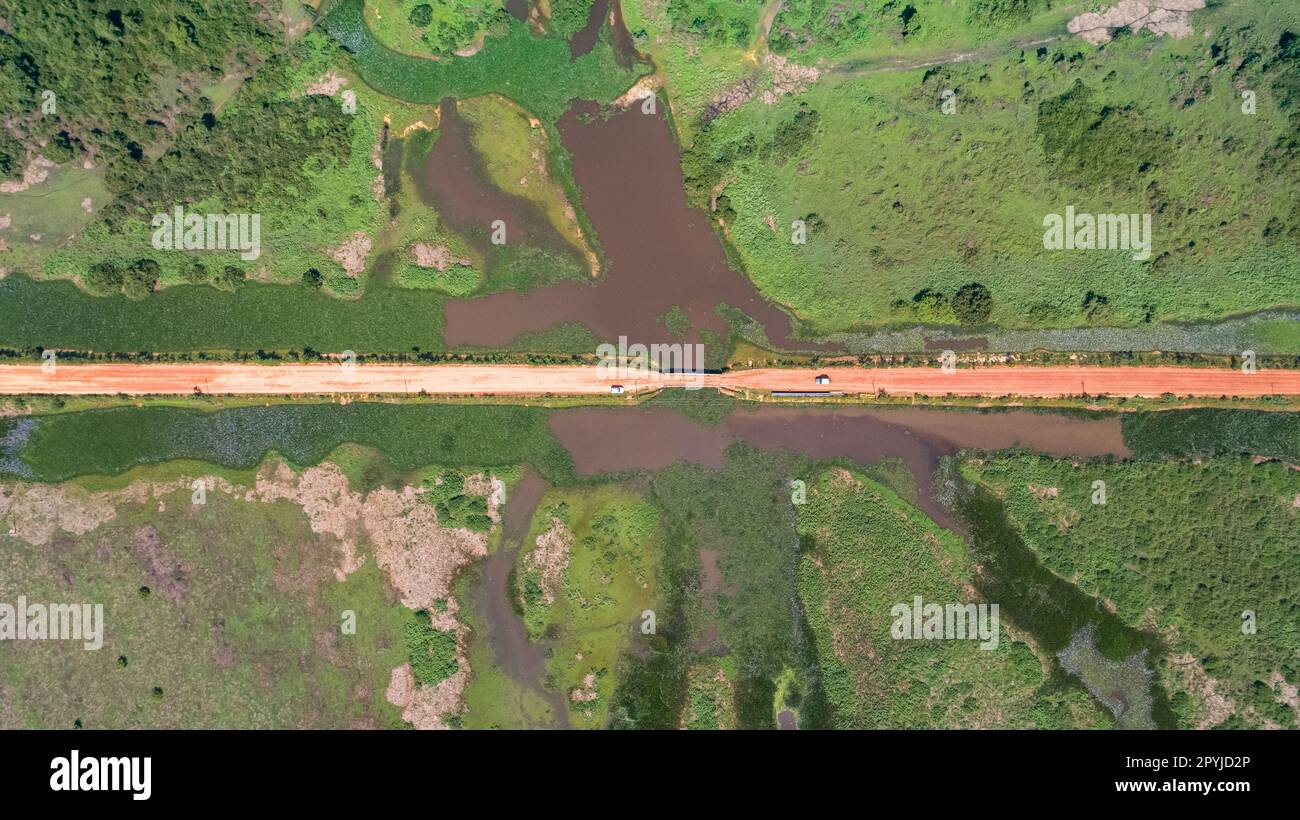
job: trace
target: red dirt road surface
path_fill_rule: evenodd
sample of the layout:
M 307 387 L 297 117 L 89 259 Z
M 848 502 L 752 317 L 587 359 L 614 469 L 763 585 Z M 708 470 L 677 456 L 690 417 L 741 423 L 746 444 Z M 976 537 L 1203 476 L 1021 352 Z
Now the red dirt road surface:
M 820 371 L 772 369 L 736 371 L 713 377 L 720 386 L 769 390 L 830 391 L 873 394 L 882 390 L 888 395 L 1064 397 L 1086 394 L 1092 396 L 1159 397 L 1168 392 L 1177 396 L 1214 397 L 1224 396 L 1255 397 L 1271 395 L 1300 395 L 1300 370 L 1263 370 L 1249 374 L 1224 368 L 1144 367 L 1075 367 L 989 366 L 958 369 L 948 374 L 937 368 L 832 368 Z M 821 373 L 830 377 L 830 385 L 816 385 L 813 379 Z
M 857 394 L 989 396 L 1050 397 L 1089 395 L 1156 397 L 1169 393 L 1182 397 L 1300 395 L 1300 370 L 1264 370 L 1251 374 L 1224 368 L 1139 367 L 1067 367 L 997 366 L 962 368 L 947 374 L 936 368 L 900 368 L 756 369 L 698 376 L 645 374 L 623 377 L 593 366 L 454 365 L 355 365 L 348 369 L 340 363 L 270 365 L 165 363 L 149 364 L 68 364 L 56 364 L 53 374 L 44 372 L 40 364 L 0 365 L 0 394 L 86 394 L 179 395 L 196 393 L 222 395 L 404 394 L 517 395 L 609 395 L 611 384 L 622 384 L 628 394 L 665 386 L 705 386 L 766 391 L 829 391 Z M 828 374 L 830 385 L 816 385 L 815 376 Z

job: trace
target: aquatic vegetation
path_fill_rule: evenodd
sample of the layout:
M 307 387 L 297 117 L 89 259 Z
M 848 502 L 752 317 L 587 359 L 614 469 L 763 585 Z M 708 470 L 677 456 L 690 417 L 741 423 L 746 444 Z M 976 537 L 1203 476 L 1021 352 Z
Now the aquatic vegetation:
M 415 102 L 434 103 L 445 97 L 468 98 L 490 93 L 504 94 L 551 124 L 565 111 L 573 98 L 592 99 L 605 102 L 615 99 L 634 83 L 638 75 L 620 68 L 608 43 L 602 42 L 588 54 L 571 61 L 567 40 L 559 37 L 532 36 L 526 25 L 511 20 L 504 35 L 490 37 L 476 55 L 444 61 L 434 61 L 397 53 L 378 42 L 363 19 L 363 0 L 340 0 L 323 19 L 323 27 L 351 53 L 358 72 L 367 84 L 384 94 Z M 526 73 L 517 69 L 528 66 Z

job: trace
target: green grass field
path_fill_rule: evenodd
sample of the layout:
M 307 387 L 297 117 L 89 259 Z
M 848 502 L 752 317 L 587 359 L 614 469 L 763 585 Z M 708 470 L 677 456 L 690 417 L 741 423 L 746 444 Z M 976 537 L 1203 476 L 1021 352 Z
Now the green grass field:
M 365 0 L 364 18 L 377 40 L 396 51 L 415 56 L 451 59 L 457 52 L 471 49 L 493 30 L 504 27 L 506 14 L 503 6 L 480 0 L 456 0 L 434 3 L 423 0 Z
M 524 622 L 533 640 L 545 640 L 549 650 L 546 674 L 549 686 L 565 694 L 571 726 L 582 728 L 602 727 L 607 723 L 611 697 L 619 679 L 619 659 L 641 635 L 642 613 L 655 601 L 655 559 L 658 552 L 658 512 L 643 499 L 617 487 L 608 486 L 592 491 L 554 492 L 542 501 L 516 565 L 517 593 L 521 600 Z M 558 575 L 547 579 L 540 563 L 534 559 L 545 542 L 538 539 L 557 525 L 556 535 L 569 542 L 557 562 Z
M 891 634 L 891 608 L 899 602 L 911 606 L 915 595 L 938 605 L 968 603 L 973 561 L 959 538 L 933 524 L 885 486 L 846 469 L 822 470 L 809 481 L 807 504 L 798 507 L 798 526 L 802 547 L 798 586 L 816 644 L 823 688 L 838 728 L 1060 727 L 1064 715 L 1066 727 L 1097 722 L 1086 699 L 1072 698 L 1064 712 L 1053 713 L 1038 702 L 1039 687 L 1047 682 L 1035 652 L 1003 630 L 995 650 L 982 650 L 978 640 L 895 640 Z
M 230 294 L 200 284 L 168 288 L 141 301 L 122 296 L 93 297 L 68 282 L 36 282 L 15 274 L 0 281 L 0 346 L 23 351 L 35 347 L 103 352 L 285 351 L 309 348 L 327 354 L 351 349 L 360 354 L 441 350 L 442 300 L 434 293 L 379 287 L 359 300 L 341 300 L 301 286 L 246 283 Z
M 1134 414 L 1123 418 L 1124 437 L 1127 446 L 1137 455 L 1150 458 L 1210 457 L 1222 455 L 1250 455 L 1300 459 L 1300 428 L 1294 414 L 1205 408 L 1192 410 Z
M 40 481 L 60 481 L 82 475 L 115 475 L 138 465 L 185 459 L 205 461 L 227 468 L 249 469 L 259 463 L 268 452 L 275 451 L 300 468 L 318 463 L 346 442 L 376 448 L 398 470 L 410 470 L 425 464 L 501 467 L 528 463 L 549 479 L 564 480 L 572 475 L 572 459 L 546 429 L 547 410 L 525 407 L 351 403 L 345 406 L 329 404 L 284 404 L 244 407 L 206 413 L 178 407 L 128 407 L 41 417 L 33 429 L 11 436 L 24 422 L 14 419 L 0 420 L 0 436 L 6 442 L 0 456 L 5 471 Z
M 1160 636 L 1168 653 L 1155 670 L 1169 691 L 1181 725 L 1278 726 L 1293 728 L 1300 724 L 1296 710 L 1282 702 L 1279 680 L 1293 687 L 1300 678 L 1294 649 L 1300 637 L 1296 616 L 1300 609 L 1300 543 L 1295 525 L 1300 517 L 1300 475 L 1282 463 L 1253 464 L 1250 458 L 1219 458 L 1198 463 L 1151 461 L 1122 464 L 1072 464 L 1031 455 L 970 463 L 970 474 L 1003 498 L 1009 520 L 1050 571 L 1100 600 L 1126 624 Z M 1104 482 L 1105 504 L 1094 503 L 1098 481 Z M 1255 630 L 1246 634 L 1245 612 L 1254 613 Z
M 59 532 L 59 556 L 7 533 L 0 536 L 7 569 L 0 583 L 0 598 L 12 603 L 20 593 L 31 601 L 94 602 L 104 604 L 104 646 L 86 652 L 79 643 L 58 641 L 0 645 L 0 689 L 5 695 L 0 724 L 12 728 L 400 728 L 400 715 L 383 697 L 391 669 L 407 660 L 402 635 L 415 616 L 400 604 L 373 560 L 340 583 L 330 570 L 336 555 L 323 536 L 313 533 L 301 508 L 289 502 L 251 503 L 213 491 L 203 507 L 193 507 L 188 486 L 162 496 L 118 504 L 115 519 L 82 534 Z M 356 613 L 356 634 L 342 633 L 343 612 Z M 212 540 L 220 532 L 219 550 Z
M 382 126 L 384 100 L 360 94 L 350 110 L 341 98 L 307 90 L 327 77 L 338 60 L 339 47 L 324 34 L 310 31 L 285 52 L 268 59 L 225 105 L 192 119 L 177 135 L 141 181 L 117 195 L 96 220 L 29 271 L 51 277 L 75 277 L 93 293 L 126 292 L 136 298 L 145 298 L 153 287 L 198 282 L 229 289 L 245 278 L 298 284 L 309 270 L 316 270 L 318 284 L 337 296 L 355 296 L 365 283 L 360 269 L 347 272 L 331 252 L 359 233 L 374 237 L 383 225 L 384 208 L 370 190 L 378 173 L 371 160 Z M 153 217 L 179 207 L 202 214 L 258 214 L 260 221 L 260 256 L 244 260 L 236 250 L 209 250 L 203 253 L 167 252 L 154 246 Z M 129 273 L 147 259 L 157 266 L 147 282 L 136 282 Z M 127 272 L 126 288 L 104 273 L 106 265 Z
M 1037 49 L 997 48 L 985 60 L 900 71 L 885 66 L 822 66 L 822 76 L 804 92 L 771 105 L 756 98 L 698 133 L 683 159 L 690 195 L 700 205 L 725 182 L 718 206 L 729 237 L 759 288 L 825 333 L 871 325 L 964 320 L 954 298 L 965 283 L 980 282 L 992 295 L 992 312 L 974 323 L 1013 328 L 1128 325 L 1197 320 L 1300 302 L 1293 272 L 1300 260 L 1295 219 L 1297 153 L 1289 146 L 1297 103 L 1294 47 L 1282 32 L 1300 26 L 1293 6 L 1261 0 L 1218 7 L 1193 15 L 1197 35 L 1180 40 L 1123 34 L 1101 50 L 1074 37 L 1053 41 Z M 1150 260 L 1137 261 L 1124 251 L 1048 251 L 1042 246 L 1044 215 L 1064 212 L 1067 204 L 1087 213 L 1151 213 L 1154 236 Z M 1242 88 L 1258 94 L 1255 114 L 1242 113 Z M 807 244 L 791 243 L 793 221 L 807 224 Z M 940 106 L 945 90 L 955 92 L 955 111 L 947 115 Z M 812 64 L 816 49 L 793 57 Z

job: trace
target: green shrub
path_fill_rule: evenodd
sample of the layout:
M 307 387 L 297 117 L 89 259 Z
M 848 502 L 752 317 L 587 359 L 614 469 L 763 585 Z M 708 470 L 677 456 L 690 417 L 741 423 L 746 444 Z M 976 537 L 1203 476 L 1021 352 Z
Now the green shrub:
M 456 653 L 457 640 L 455 633 L 437 629 L 432 626 L 430 613 L 426 610 L 419 610 L 414 615 L 412 622 L 408 623 L 405 630 L 405 641 L 413 677 L 417 684 L 423 686 L 434 686 L 454 674 L 458 668 Z
M 993 307 L 991 295 L 986 287 L 979 283 L 968 283 L 958 289 L 952 300 L 952 310 L 958 321 L 965 325 L 976 325 L 981 324 L 988 320 Z
M 432 22 L 433 16 L 433 10 L 430 5 L 422 3 L 412 8 L 408 18 L 411 25 L 421 28 L 428 26 Z
M 1137 456 L 1151 458 L 1199 458 L 1240 454 L 1300 458 L 1300 417 L 1290 413 L 1221 409 L 1194 409 L 1128 414 L 1122 418 L 1124 442 Z

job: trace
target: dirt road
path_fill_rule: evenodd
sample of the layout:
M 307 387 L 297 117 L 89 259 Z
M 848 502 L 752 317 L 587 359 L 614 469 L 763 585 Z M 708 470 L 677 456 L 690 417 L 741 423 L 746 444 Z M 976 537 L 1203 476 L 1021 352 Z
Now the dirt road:
M 609 394 L 615 382 L 631 393 L 660 387 L 697 385 L 761 391 L 830 391 L 865 394 L 1058 397 L 1084 394 L 1156 398 L 1166 393 L 1195 397 L 1289 395 L 1300 396 L 1300 370 L 1265 370 L 1250 374 L 1224 368 L 1137 367 L 972 367 L 947 374 L 936 368 L 900 368 L 758 369 L 706 375 L 620 376 L 593 366 L 449 365 L 354 365 L 350 370 L 341 364 L 57 364 L 53 373 L 44 373 L 40 364 L 0 365 L 0 394 L 133 394 L 237 394 L 241 395 L 376 394 L 571 395 Z M 817 386 L 815 376 L 825 372 L 832 383 Z
M 197 391 L 208 394 L 275 395 L 298 394 L 417 394 L 422 390 L 432 394 L 532 395 L 545 394 L 609 394 L 612 381 L 594 367 L 560 366 L 460 365 L 419 366 L 371 364 L 346 367 L 342 363 L 261 365 L 253 364 L 165 364 L 58 364 L 53 374 L 43 373 L 40 365 L 0 366 L 0 394 L 191 394 Z M 652 386 L 645 380 L 622 380 L 629 393 Z
M 831 377 L 830 385 L 815 385 L 816 371 L 767 369 L 732 372 L 713 377 L 720 386 L 768 390 L 830 390 L 851 393 L 875 393 L 882 390 L 889 395 L 925 395 L 1058 397 L 1084 394 L 1135 397 L 1159 397 L 1167 392 L 1179 396 L 1214 397 L 1223 396 L 1256 397 L 1270 395 L 1300 395 L 1300 370 L 1263 370 L 1250 374 L 1224 368 L 1144 367 L 1073 367 L 991 366 L 960 368 L 948 375 L 937 368 L 835 368 L 819 371 Z

